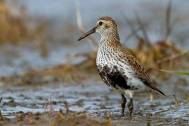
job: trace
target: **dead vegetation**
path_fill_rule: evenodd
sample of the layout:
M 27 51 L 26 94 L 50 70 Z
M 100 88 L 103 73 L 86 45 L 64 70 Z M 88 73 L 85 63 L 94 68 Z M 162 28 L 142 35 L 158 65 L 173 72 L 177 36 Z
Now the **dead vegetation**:
M 44 41 L 44 32 L 50 23 L 48 21 L 44 21 L 39 19 L 35 19 L 38 20 L 36 25 L 32 25 L 30 24 L 31 20 L 35 20 L 28 14 L 26 7 L 24 6 L 20 6 L 19 8 L 12 9 L 12 6 L 8 5 L 6 1 L 4 0 L 0 0 L 0 28 L 1 26 L 0 33 L 0 44 L 5 44 L 9 43 L 13 44 L 26 43 L 28 42 L 35 41 L 36 45 L 35 46 L 40 49 L 39 50 L 42 57 L 46 57 L 48 54 L 48 49 L 46 44 Z M 18 1 L 16 0 L 11 2 L 13 3 L 11 4 L 17 4 Z M 18 12 L 18 14 L 15 14 L 14 11 L 16 9 Z
M 0 28 L 1 26 L 0 33 L 0 41 L 1 43 L 6 42 L 18 42 L 22 41 L 28 37 L 29 35 L 29 31 L 27 26 L 24 21 L 24 17 L 15 15 L 12 13 L 11 8 L 9 8 L 4 0 L 1 0 L 0 3 Z
M 132 21 L 125 15 L 123 15 L 132 32 L 127 38 L 133 37 L 137 38 L 137 46 L 135 49 L 131 49 L 132 53 L 136 56 L 138 60 L 148 68 L 147 71 L 149 72 L 153 72 L 160 77 L 167 78 L 165 77 L 173 74 L 182 75 L 188 75 L 189 73 L 187 71 L 183 71 L 184 69 L 189 67 L 187 62 L 189 58 L 189 53 L 188 51 L 178 47 L 173 41 L 172 43 L 170 36 L 173 30 L 171 20 L 172 19 L 171 14 L 172 8 L 171 4 L 171 0 L 170 0 L 167 7 L 165 14 L 166 18 L 165 35 L 164 39 L 157 42 L 153 42 L 149 39 L 149 35 L 146 30 L 144 24 L 138 15 L 136 15 L 136 21 Z M 9 82 L 11 83 L 13 82 L 17 84 L 34 84 L 51 82 L 60 81 L 75 82 L 80 82 L 80 80 L 84 80 L 88 78 L 88 77 L 92 75 L 96 75 L 96 67 L 95 63 L 97 42 L 91 35 L 88 40 L 91 41 L 91 44 L 94 51 L 92 51 L 89 53 L 82 53 L 75 55 L 72 59 L 75 57 L 82 57 L 86 58 L 79 64 L 64 64 L 42 70 L 33 70 L 23 74 L 10 77 L 2 77 L 1 80 L 7 83 Z M 85 32 L 84 26 L 83 26 L 82 22 L 79 8 L 77 3 L 76 10 L 77 24 L 80 31 Z M 45 47 L 42 50 L 42 55 L 47 56 L 48 51 L 47 51 L 45 46 L 41 46 L 39 43 L 40 47 Z M 132 22 L 137 22 L 136 26 L 138 26 L 138 29 L 133 26 Z M 42 34 L 42 28 L 35 33 Z M 138 30 L 142 32 L 142 36 L 138 34 Z
M 60 111 L 58 112 L 49 113 L 49 112 L 41 114 L 39 113 L 25 113 L 19 112 L 21 113 L 16 113 L 16 115 L 15 119 L 11 119 L 11 120 L 5 118 L 2 120 L 0 122 L 1 125 L 12 126 L 28 125 L 29 126 L 77 126 L 112 126 L 112 124 L 111 120 L 107 119 L 103 120 L 96 119 L 86 115 L 86 113 L 73 113 L 65 114 Z
M 1 29 L 0 34 L 1 32 L 0 41 L 3 42 L 14 42 L 12 41 L 17 42 L 24 41 L 25 37 L 29 36 L 28 35 L 28 31 L 26 27 L 22 21 L 18 18 L 3 16 L 1 16 L 0 19 L 0 25 Z

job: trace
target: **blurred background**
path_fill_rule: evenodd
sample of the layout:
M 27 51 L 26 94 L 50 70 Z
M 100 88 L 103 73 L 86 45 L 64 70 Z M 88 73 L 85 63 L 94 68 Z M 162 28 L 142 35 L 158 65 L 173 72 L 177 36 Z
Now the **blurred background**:
M 56 1 L 46 0 L 38 0 L 37 2 L 32 0 L 1 0 L 1 16 L 0 23 L 1 27 L 0 34 L 1 51 L 2 51 L 0 59 L 0 75 L 8 75 L 24 71 L 33 68 L 42 68 L 53 65 L 61 64 L 67 61 L 65 57 L 70 54 L 74 54 L 80 52 L 85 52 L 90 51 L 93 47 L 85 41 L 90 41 L 85 39 L 83 42 L 78 43 L 77 40 L 81 33 L 78 29 L 76 11 L 78 7 L 81 13 L 82 23 L 86 31 L 90 28 L 95 25 L 96 21 L 99 17 L 107 15 L 112 17 L 118 22 L 120 36 L 123 43 L 130 47 L 136 47 L 137 43 L 137 39 L 135 35 L 131 35 L 132 31 L 125 18 L 127 17 L 133 25 L 134 29 L 139 29 L 136 34 L 142 35 L 141 30 L 136 27 L 140 27 L 136 19 L 136 14 L 145 26 L 146 32 L 148 35 L 148 39 L 153 43 L 161 40 L 166 39 L 167 26 L 166 21 L 166 12 L 169 1 L 159 0 L 161 1 L 137 0 L 132 1 L 128 0 L 124 1 L 120 0 L 116 1 L 107 1 L 105 0 L 97 2 L 91 0 L 81 1 L 55 0 Z M 188 18 L 188 0 L 175 1 L 172 2 L 171 21 L 170 20 L 171 33 L 168 37 L 180 46 L 188 48 Z M 130 34 L 131 36 L 127 39 Z
M 174 118 L 175 120 L 169 121 L 169 125 L 176 124 L 180 121 L 184 124 L 188 121 L 189 110 L 188 103 L 189 97 L 188 93 L 189 89 L 188 83 L 189 67 L 188 63 L 189 57 L 188 51 L 189 47 L 189 0 L 160 0 L 156 1 L 148 0 L 101 0 L 101 1 L 87 0 L 0 0 L 0 82 L 1 87 L 0 92 L 2 99 L 2 118 L 18 118 L 19 112 L 27 113 L 29 112 L 33 113 L 56 112 L 62 108 L 66 114 L 69 109 L 74 112 L 85 112 L 94 115 L 100 115 L 103 120 L 106 116 L 105 111 L 112 111 L 114 115 L 119 113 L 119 95 L 108 89 L 99 78 L 96 71 L 95 60 L 97 47 L 100 36 L 96 34 L 79 42 L 77 40 L 83 32 L 87 31 L 96 24 L 97 19 L 102 16 L 109 16 L 116 20 L 118 27 L 122 43 L 133 51 L 133 54 L 147 67 L 149 72 L 153 72 L 163 91 L 174 97 L 154 100 L 152 107 L 145 96 L 141 95 L 136 102 L 141 104 L 139 110 L 146 114 L 153 113 L 153 118 L 163 115 L 159 122 L 165 123 L 165 120 Z M 107 124 L 115 122 L 104 120 Z M 32 114 L 31 118 L 36 121 Z M 147 124 L 144 120 L 143 125 Z M 152 108 L 157 111 L 152 111 Z

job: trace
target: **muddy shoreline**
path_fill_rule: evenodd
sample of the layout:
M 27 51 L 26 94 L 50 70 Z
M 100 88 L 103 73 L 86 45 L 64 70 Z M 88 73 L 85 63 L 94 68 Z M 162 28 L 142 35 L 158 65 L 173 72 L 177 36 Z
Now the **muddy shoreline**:
M 69 83 L 65 84 L 61 81 L 54 83 L 44 85 L 37 85 L 13 86 L 7 85 L 1 86 L 0 93 L 2 98 L 1 105 L 1 123 L 10 126 L 16 123 L 18 125 L 22 124 L 25 125 L 32 125 L 36 126 L 41 125 L 58 126 L 59 120 L 62 124 L 62 125 L 70 123 L 70 125 L 83 124 L 82 120 L 86 121 L 86 126 L 91 124 L 87 122 L 94 122 L 95 125 L 105 125 L 109 126 L 114 125 L 123 126 L 127 124 L 132 125 L 139 125 L 143 126 L 150 125 L 179 125 L 177 124 L 187 125 L 189 120 L 188 116 L 189 112 L 188 104 L 187 100 L 181 100 L 181 96 L 178 96 L 179 104 L 177 105 L 174 99 L 170 97 L 161 97 L 156 94 L 154 99 L 151 101 L 149 98 L 149 94 L 142 92 L 136 96 L 134 105 L 135 109 L 134 114 L 132 120 L 129 119 L 127 113 L 125 118 L 120 117 L 120 97 L 118 93 L 111 90 L 102 82 L 97 79 L 92 80 L 83 82 L 83 84 L 74 83 L 70 84 Z M 188 90 L 181 90 L 182 94 Z M 54 123 L 48 120 L 56 120 Z M 59 112 L 63 113 L 63 118 Z M 82 116 L 80 118 L 79 112 Z

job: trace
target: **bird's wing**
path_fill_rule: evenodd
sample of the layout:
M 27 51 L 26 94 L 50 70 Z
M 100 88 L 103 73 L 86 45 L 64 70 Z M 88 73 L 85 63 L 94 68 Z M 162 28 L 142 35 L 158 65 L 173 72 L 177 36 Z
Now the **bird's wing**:
M 131 54 L 128 50 L 124 52 L 129 54 L 125 55 L 127 57 L 125 57 L 127 61 L 131 66 L 133 70 L 134 70 L 137 77 L 138 78 L 147 86 L 158 92 L 163 95 L 165 95 L 163 92 L 156 87 L 154 86 L 153 82 L 150 77 L 149 74 L 150 73 L 147 73 L 143 66 L 140 65 L 137 60 L 136 57 L 133 56 L 132 53 Z

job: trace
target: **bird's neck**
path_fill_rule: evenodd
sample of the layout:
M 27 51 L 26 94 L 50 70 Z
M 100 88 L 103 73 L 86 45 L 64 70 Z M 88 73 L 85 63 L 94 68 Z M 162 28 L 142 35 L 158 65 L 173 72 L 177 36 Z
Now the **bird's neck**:
M 110 47 L 115 47 L 121 44 L 120 41 L 119 35 L 117 31 L 118 30 L 113 30 L 115 31 L 106 32 L 102 34 L 101 35 L 100 45 L 98 46 L 106 46 L 112 48 Z

